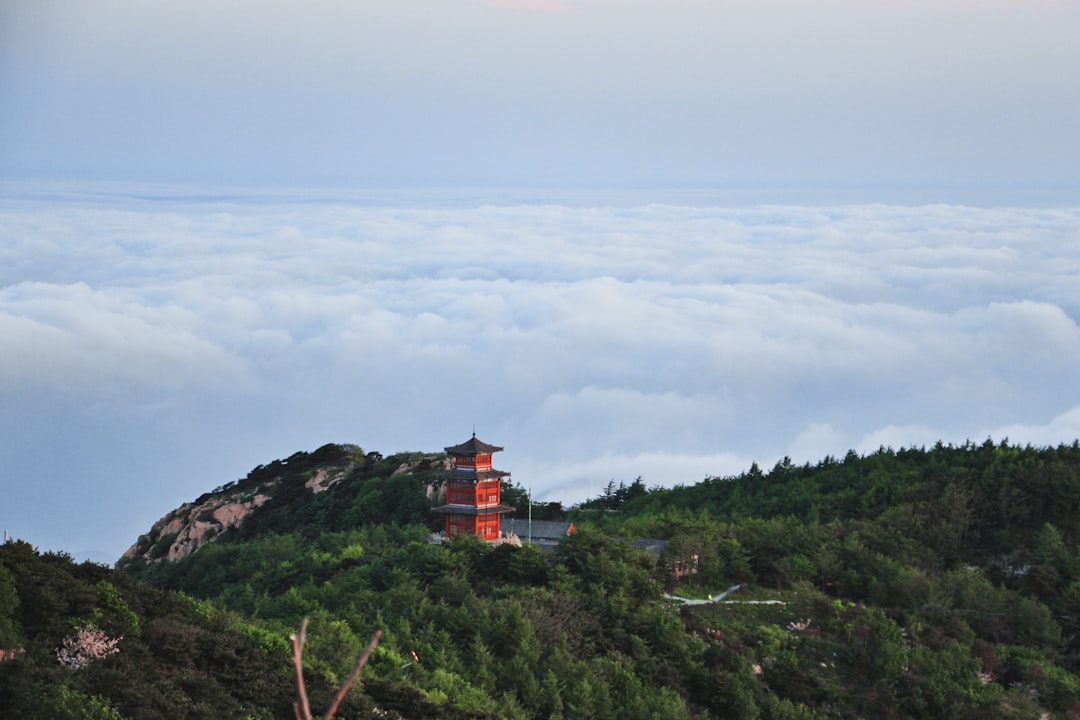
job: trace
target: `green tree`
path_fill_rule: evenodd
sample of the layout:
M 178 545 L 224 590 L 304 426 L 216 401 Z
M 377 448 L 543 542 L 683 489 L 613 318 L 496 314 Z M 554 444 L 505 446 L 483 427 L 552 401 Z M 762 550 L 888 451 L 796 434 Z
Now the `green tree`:
M 0 649 L 13 649 L 17 647 L 20 641 L 20 634 L 19 623 L 16 616 L 16 612 L 19 606 L 19 598 L 14 577 L 3 564 L 0 564 Z
M 111 705 L 108 700 L 100 696 L 86 694 L 61 684 L 41 688 L 32 711 L 35 720 L 126 720 L 126 718 Z

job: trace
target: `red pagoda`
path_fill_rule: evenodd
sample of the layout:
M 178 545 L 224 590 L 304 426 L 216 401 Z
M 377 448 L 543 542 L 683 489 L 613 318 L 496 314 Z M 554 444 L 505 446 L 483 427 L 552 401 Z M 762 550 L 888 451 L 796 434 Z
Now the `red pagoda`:
M 446 514 L 445 535 L 449 537 L 466 534 L 476 535 L 486 540 L 497 540 L 500 535 L 500 515 L 515 509 L 500 504 L 501 488 L 501 479 L 511 473 L 492 469 L 492 454 L 504 448 L 487 444 L 477 439 L 475 433 L 471 439 L 459 445 L 444 448 L 453 461 L 453 469 L 443 476 L 446 486 L 446 505 L 435 508 L 435 512 Z

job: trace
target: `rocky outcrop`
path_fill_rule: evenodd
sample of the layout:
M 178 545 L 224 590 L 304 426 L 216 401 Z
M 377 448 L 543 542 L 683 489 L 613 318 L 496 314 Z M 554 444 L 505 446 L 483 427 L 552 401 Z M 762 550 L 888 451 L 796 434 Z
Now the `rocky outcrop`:
M 215 539 L 250 522 L 246 532 L 264 532 L 269 527 L 290 531 L 291 512 L 306 518 L 304 508 L 309 501 L 318 504 L 319 531 L 325 530 L 328 516 L 336 523 L 351 514 L 341 510 L 352 505 L 359 487 L 369 480 L 380 485 L 389 477 L 399 478 L 403 474 L 419 475 L 417 490 L 427 485 L 429 494 L 446 491 L 438 476 L 447 469 L 449 461 L 443 454 L 403 453 L 384 457 L 378 452 L 364 453 L 360 446 L 328 444 L 311 453 L 299 452 L 285 459 L 257 466 L 244 478 L 221 486 L 165 515 L 121 557 L 118 566 L 129 567 L 183 559 Z M 265 525 L 261 518 L 270 518 Z
M 318 494 L 327 490 L 338 483 L 345 477 L 346 471 L 340 471 L 331 476 L 325 469 L 320 469 L 305 483 L 305 487 L 310 488 L 314 494 Z
M 161 519 L 124 554 L 122 559 L 134 558 L 139 555 L 147 562 L 173 561 L 188 556 L 204 544 L 228 529 L 239 526 L 250 513 L 268 500 L 269 495 L 256 493 L 250 495 L 235 492 L 222 495 L 212 496 L 200 502 L 184 504 Z

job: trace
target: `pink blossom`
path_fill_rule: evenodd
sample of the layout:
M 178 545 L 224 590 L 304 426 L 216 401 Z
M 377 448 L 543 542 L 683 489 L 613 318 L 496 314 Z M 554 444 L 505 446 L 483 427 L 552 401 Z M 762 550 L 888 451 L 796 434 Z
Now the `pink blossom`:
M 102 659 L 119 651 L 118 644 L 123 637 L 111 638 L 103 631 L 90 625 L 84 625 L 75 628 L 75 633 L 64 638 L 61 647 L 57 648 L 55 652 L 61 665 L 69 669 L 76 670 L 84 667 L 90 663 Z

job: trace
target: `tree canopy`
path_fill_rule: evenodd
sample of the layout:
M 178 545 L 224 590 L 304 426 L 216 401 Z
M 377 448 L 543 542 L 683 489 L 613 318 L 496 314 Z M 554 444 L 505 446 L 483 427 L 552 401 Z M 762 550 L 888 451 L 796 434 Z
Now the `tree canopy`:
M 86 717 L 287 717 L 291 694 L 286 637 L 304 617 L 309 617 L 308 686 L 327 691 L 345 677 L 375 628 L 383 638 L 338 717 L 555 718 L 1024 718 L 1080 716 L 1080 447 L 1034 448 L 988 443 L 854 454 L 801 467 L 784 460 L 775 467 L 668 489 L 612 483 L 601 495 L 569 511 L 577 529 L 551 552 L 459 536 L 441 545 L 429 543 L 432 468 L 407 457 L 366 455 L 356 448 L 259 467 L 244 482 L 279 481 L 291 487 L 250 526 L 227 532 L 178 562 L 127 561 L 122 572 L 37 552 L 18 542 L 0 547 L 0 642 L 26 650 L 21 658 L 0 664 L 0 711 L 23 718 Z M 59 663 L 55 649 L 85 625 L 120 640 L 116 651 L 73 671 Z M 327 463 L 349 468 L 334 490 L 315 494 L 299 480 Z

